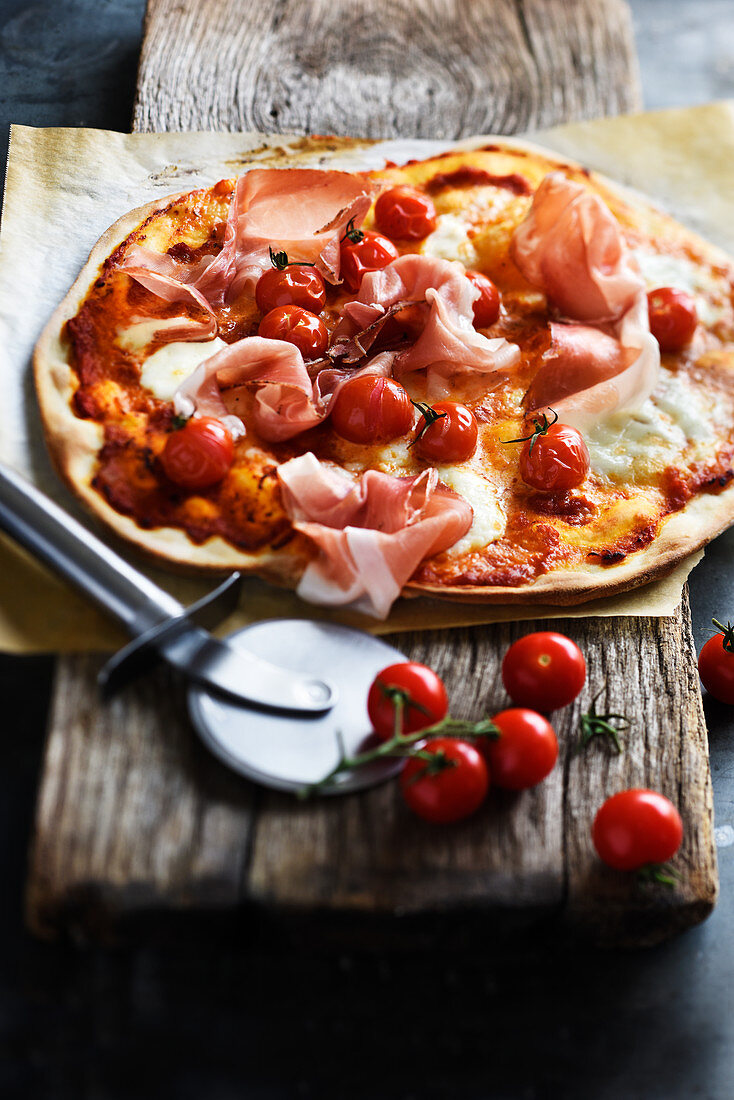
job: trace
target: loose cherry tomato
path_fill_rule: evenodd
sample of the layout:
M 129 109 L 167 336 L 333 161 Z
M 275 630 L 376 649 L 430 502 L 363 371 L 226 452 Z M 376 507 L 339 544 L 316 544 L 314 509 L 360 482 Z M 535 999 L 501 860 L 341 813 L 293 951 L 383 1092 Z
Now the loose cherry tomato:
M 436 229 L 436 211 L 432 200 L 426 195 L 410 187 L 404 186 L 396 186 L 381 193 L 375 204 L 375 221 L 379 229 L 390 237 L 402 240 L 422 240 Z
M 597 813 L 592 828 L 592 839 L 598 855 L 608 865 L 616 869 L 626 871 L 636 870 L 646 865 L 664 863 L 674 855 L 682 842 L 683 828 L 680 816 L 674 805 L 663 795 L 647 789 L 630 789 L 618 793 L 606 800 Z
M 160 457 L 165 474 L 170 480 L 187 489 L 197 490 L 209 487 L 222 480 L 231 466 L 234 454 L 234 445 L 231 433 L 222 422 L 212 416 L 189 419 L 185 426 L 169 434 Z
M 325 304 L 326 293 L 323 279 L 315 268 L 305 265 L 290 265 L 284 268 L 273 267 L 265 272 L 258 281 L 255 290 L 255 299 L 259 310 L 264 314 L 280 306 L 295 305 L 316 314 L 322 310 Z
M 480 296 L 473 304 L 474 326 L 481 328 L 490 326 L 497 321 L 500 311 L 500 294 L 494 283 L 485 275 L 477 271 L 467 270 L 466 275 L 469 280 L 480 292 Z
M 568 637 L 556 632 L 536 632 L 524 636 L 510 646 L 502 662 L 502 678 L 506 690 L 516 704 L 545 713 L 567 705 L 578 696 L 584 685 L 586 673 L 585 659 L 578 646 Z
M 295 345 L 306 360 L 318 359 L 325 354 L 329 340 L 329 333 L 323 321 L 314 314 L 296 305 L 287 305 L 274 308 L 261 319 L 257 332 L 261 337 L 286 341 Z
M 590 455 L 583 437 L 577 429 L 569 425 L 553 423 L 526 441 L 520 456 L 520 471 L 523 481 L 534 488 L 547 492 L 567 490 L 579 486 L 586 479 L 590 466 Z
M 430 462 L 447 463 L 463 462 L 472 456 L 476 447 L 478 435 L 478 425 L 473 412 L 465 405 L 449 401 L 441 401 L 430 407 L 419 406 L 423 414 L 418 423 L 414 446 L 419 455 Z
M 393 242 L 380 234 L 370 231 L 352 231 L 352 237 L 348 233 L 340 246 L 340 274 L 348 289 L 355 292 L 359 289 L 363 277 L 366 272 L 381 269 L 398 258 L 399 253 Z
M 397 689 L 408 697 L 404 703 L 402 714 L 402 733 L 413 733 L 441 721 L 448 712 L 448 696 L 443 682 L 433 670 L 424 665 L 414 662 L 405 662 L 388 666 L 377 675 L 370 688 L 367 701 L 368 714 L 374 730 L 381 739 L 388 740 L 395 732 L 395 693 L 392 689 Z
M 501 733 L 498 739 L 483 738 L 477 746 L 488 761 L 493 784 L 507 789 L 520 790 L 535 786 L 547 776 L 554 766 L 558 755 L 558 741 L 552 726 L 543 716 L 533 710 L 522 708 L 510 708 L 494 716 L 491 720 Z
M 352 442 L 362 444 L 387 442 L 407 433 L 412 426 L 414 413 L 412 403 L 405 389 L 392 378 L 364 375 L 349 380 L 339 389 L 331 411 L 332 426 L 338 435 Z
M 648 293 L 648 308 L 650 329 L 652 334 L 657 340 L 662 351 L 673 352 L 680 350 L 691 341 L 698 322 L 695 300 L 687 293 L 672 287 L 662 287 Z
M 701 651 L 698 661 L 699 674 L 706 690 L 716 699 L 727 704 L 734 704 L 734 628 L 730 623 L 725 627 L 715 619 L 714 623 L 720 632 L 707 641 Z
M 435 738 L 427 742 L 422 750 L 434 759 L 409 758 L 401 774 L 400 785 L 404 800 L 412 811 L 427 821 L 446 824 L 463 819 L 476 811 L 486 796 L 489 785 L 489 772 L 483 756 L 473 745 L 454 738 Z

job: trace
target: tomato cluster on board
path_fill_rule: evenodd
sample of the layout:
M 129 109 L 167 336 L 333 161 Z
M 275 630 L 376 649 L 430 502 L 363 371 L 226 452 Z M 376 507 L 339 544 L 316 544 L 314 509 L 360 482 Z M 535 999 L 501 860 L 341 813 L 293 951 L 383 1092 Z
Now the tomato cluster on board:
M 538 632 L 524 636 L 507 649 L 502 665 L 502 681 L 514 705 L 480 722 L 464 722 L 451 718 L 446 687 L 435 671 L 417 662 L 396 663 L 382 670 L 371 684 L 366 707 L 379 746 L 339 765 L 312 791 L 344 771 L 378 757 L 389 755 L 407 758 L 399 780 L 403 800 L 416 815 L 432 823 L 447 824 L 459 821 L 478 811 L 493 786 L 517 792 L 536 786 L 550 774 L 559 756 L 558 738 L 546 714 L 570 704 L 580 693 L 586 681 L 586 662 L 580 649 L 571 639 L 557 632 Z M 605 801 L 595 816 L 591 835 L 597 853 L 607 866 L 670 884 L 674 874 L 666 865 L 679 849 L 683 835 L 682 821 L 676 807 L 661 793 L 641 788 L 620 791 Z M 629 725 L 622 715 L 598 715 L 595 708 L 596 696 L 588 713 L 582 716 L 579 747 L 584 747 L 593 736 L 605 735 L 619 752 L 618 732 Z

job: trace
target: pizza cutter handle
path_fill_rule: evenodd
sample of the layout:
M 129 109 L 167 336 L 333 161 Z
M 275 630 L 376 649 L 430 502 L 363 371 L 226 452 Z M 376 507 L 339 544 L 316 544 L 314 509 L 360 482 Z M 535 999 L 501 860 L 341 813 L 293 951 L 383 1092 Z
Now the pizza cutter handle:
M 0 462 L 0 528 L 36 557 L 111 615 L 134 637 L 163 621 L 183 613 L 183 606 L 127 563 L 34 486 L 10 468 Z

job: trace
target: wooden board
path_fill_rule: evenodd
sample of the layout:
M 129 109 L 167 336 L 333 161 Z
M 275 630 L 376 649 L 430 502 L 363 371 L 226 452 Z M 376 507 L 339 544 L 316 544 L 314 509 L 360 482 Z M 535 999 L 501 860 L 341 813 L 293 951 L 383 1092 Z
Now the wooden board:
M 382 930 L 396 925 L 395 914 L 496 917 L 556 915 L 609 941 L 651 942 L 704 918 L 717 891 L 706 737 L 686 602 L 676 617 L 659 620 L 567 620 L 553 623 L 579 641 L 594 672 L 582 697 L 556 722 L 563 750 L 558 768 L 540 788 L 516 797 L 497 792 L 477 818 L 450 829 L 433 830 L 409 816 L 391 784 L 361 795 L 305 804 L 255 788 L 224 770 L 194 740 L 176 687 L 163 671 L 103 706 L 94 687 L 97 657 L 64 658 L 58 665 L 28 888 L 28 921 L 40 933 L 100 931 L 143 913 L 226 912 L 254 902 L 276 911 L 382 921 Z M 136 129 L 222 128 L 458 137 L 469 132 L 525 129 L 639 107 L 636 63 L 626 5 L 610 0 L 420 0 L 264 0 L 246 5 L 232 0 L 149 0 L 135 112 Z M 682 807 L 686 828 L 680 882 L 672 892 L 639 892 L 631 881 L 599 867 L 589 843 L 589 823 L 605 795 L 632 784 L 662 789 Z M 396 636 L 398 648 L 444 673 L 456 715 L 472 716 L 504 705 L 498 664 L 508 644 L 538 623 Z M 629 713 L 635 722 L 626 752 L 616 759 L 597 746 L 581 758 L 573 755 L 578 717 L 607 677 L 606 706 Z

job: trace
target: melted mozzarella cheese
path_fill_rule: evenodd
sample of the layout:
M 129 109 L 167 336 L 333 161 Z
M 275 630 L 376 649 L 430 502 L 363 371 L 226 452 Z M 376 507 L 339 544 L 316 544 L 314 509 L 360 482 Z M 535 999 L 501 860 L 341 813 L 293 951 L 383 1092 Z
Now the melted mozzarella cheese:
M 178 388 L 202 362 L 226 347 L 226 343 L 218 338 L 204 342 L 174 342 L 161 347 L 146 359 L 142 366 L 140 384 L 148 389 L 160 400 L 171 401 Z
M 474 267 L 478 262 L 478 255 L 468 235 L 471 225 L 455 214 L 449 213 L 438 216 L 436 229 L 424 240 L 421 251 L 424 255 L 450 260 L 458 260 L 468 267 Z
M 124 328 L 118 329 L 117 334 L 117 340 L 118 346 L 125 350 L 135 353 L 143 351 L 153 340 L 159 334 L 181 325 L 185 318 L 174 317 L 166 319 L 152 319 L 136 322 Z
M 437 468 L 440 480 L 457 493 L 470 504 L 474 512 L 472 525 L 468 532 L 447 551 L 451 556 L 459 556 L 482 548 L 501 537 L 505 530 L 506 520 L 498 498 L 497 490 L 486 478 L 472 469 L 464 466 L 443 466 Z
M 716 277 L 684 256 L 675 256 L 653 252 L 640 248 L 633 251 L 648 290 L 669 286 L 675 287 L 688 293 L 695 299 L 699 317 L 702 323 L 708 325 L 713 324 L 723 316 L 727 309 L 728 297 L 728 284 L 725 279 Z
M 659 384 L 652 399 L 648 399 L 636 413 L 615 413 L 600 420 L 589 433 L 586 440 L 590 453 L 592 470 L 612 479 L 632 479 L 636 476 L 645 477 L 681 461 L 684 454 L 687 462 L 693 457 L 691 445 L 709 439 L 717 417 L 713 399 L 697 389 L 684 377 L 662 369 Z

